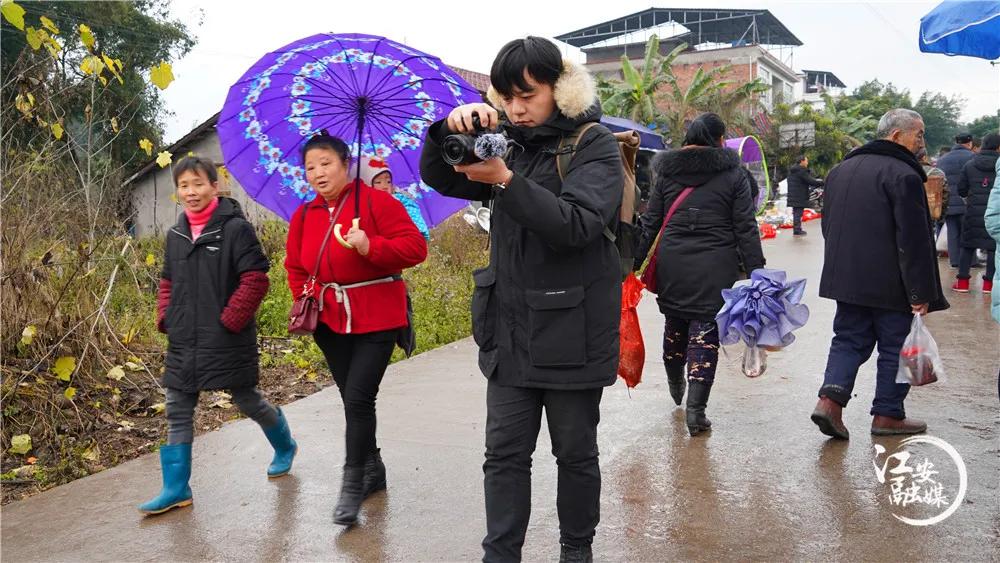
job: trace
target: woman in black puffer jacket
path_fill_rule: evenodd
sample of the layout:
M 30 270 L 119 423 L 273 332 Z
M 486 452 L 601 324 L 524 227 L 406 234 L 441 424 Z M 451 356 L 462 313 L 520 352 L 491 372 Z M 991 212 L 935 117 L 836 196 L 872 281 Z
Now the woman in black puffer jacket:
M 690 385 L 687 401 L 687 425 L 692 436 L 709 429 L 711 424 L 704 414 L 718 362 L 719 332 L 714 318 L 723 305 L 722 290 L 729 288 L 740 278 L 741 264 L 748 273 L 765 265 L 749 185 L 736 152 L 723 147 L 725 124 L 717 114 L 706 113 L 698 116 L 689 128 L 681 149 L 664 153 L 653 162 L 654 185 L 647 212 L 642 218 L 636 255 L 640 261 L 646 256 L 670 209 L 687 188 L 693 188 L 679 205 L 664 231 L 657 249 L 657 302 L 665 318 L 663 354 L 671 396 L 679 406 L 685 390 L 684 366 L 687 362 L 687 380 Z

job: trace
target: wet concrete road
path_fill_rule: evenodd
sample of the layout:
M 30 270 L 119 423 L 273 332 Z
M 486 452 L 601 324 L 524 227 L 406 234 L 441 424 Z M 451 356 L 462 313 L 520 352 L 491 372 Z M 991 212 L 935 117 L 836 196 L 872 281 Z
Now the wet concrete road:
M 803 241 L 786 236 L 764 244 L 770 266 L 786 269 L 792 277 L 807 276 L 812 319 L 791 349 L 770 356 L 768 373 L 751 381 L 738 373 L 739 349 L 733 348 L 721 366 L 708 411 L 715 425 L 712 435 L 691 439 L 668 395 L 659 354 L 662 320 L 649 295 L 640 306 L 648 357 L 644 382 L 629 394 L 621 383 L 605 391 L 600 436 L 603 476 L 602 521 L 593 547 L 597 561 L 747 560 L 1000 561 L 1000 417 L 996 381 L 1000 357 L 1000 333 L 988 316 L 988 298 L 976 293 L 951 297 L 953 309 L 930 316 L 929 325 L 941 346 L 950 380 L 910 392 L 907 414 L 927 420 L 930 434 L 950 442 L 964 458 L 969 473 L 966 499 L 951 518 L 931 527 L 912 527 L 894 518 L 888 487 L 877 482 L 871 452 L 876 443 L 896 452 L 900 439 L 871 437 L 869 409 L 874 390 L 874 359 L 864 366 L 845 420 L 853 435 L 850 443 L 828 441 L 809 420 L 826 357 L 834 306 L 816 296 L 823 241 L 817 232 Z M 254 423 L 241 420 L 195 441 L 194 506 L 144 520 L 134 507 L 157 492 L 160 480 L 157 458 L 153 454 L 2 509 L 2 557 L 4 561 L 165 561 L 476 560 L 483 532 L 482 464 L 485 382 L 475 367 L 475 346 L 467 340 L 391 367 L 379 397 L 380 441 L 388 468 L 389 490 L 364 504 L 363 525 L 347 532 L 331 523 L 343 456 L 343 422 L 339 397 L 332 387 L 285 408 L 301 450 L 291 476 L 270 482 L 263 475 L 271 450 Z M 558 525 L 555 508 L 555 467 L 544 426 L 535 457 L 532 522 L 524 551 L 525 560 L 552 561 L 558 559 Z M 954 496 L 958 477 L 937 449 L 910 447 L 916 458 L 932 457 Z

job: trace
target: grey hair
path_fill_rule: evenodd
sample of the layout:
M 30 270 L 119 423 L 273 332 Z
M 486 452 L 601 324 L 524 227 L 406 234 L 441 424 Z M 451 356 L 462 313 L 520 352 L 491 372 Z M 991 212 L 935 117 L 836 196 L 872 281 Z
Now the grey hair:
M 894 130 L 909 131 L 915 127 L 917 122 L 923 120 L 921 115 L 917 112 L 909 109 L 897 108 L 887 112 L 880 118 L 877 129 L 876 137 L 880 139 L 885 139 L 889 137 Z

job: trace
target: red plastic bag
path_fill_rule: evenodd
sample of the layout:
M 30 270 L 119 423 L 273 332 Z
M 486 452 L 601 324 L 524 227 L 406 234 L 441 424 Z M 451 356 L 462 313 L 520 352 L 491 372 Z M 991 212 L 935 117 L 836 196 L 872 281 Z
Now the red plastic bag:
M 806 208 L 803 210 L 802 221 L 805 222 L 811 221 L 821 217 L 821 214 L 810 208 Z
M 645 359 L 645 349 L 637 312 L 637 306 L 641 298 L 644 287 L 642 282 L 634 275 L 628 275 L 623 284 L 620 325 L 620 360 L 618 370 L 618 374 L 625 382 L 628 388 L 634 388 L 640 383 Z
M 763 240 L 768 239 L 772 239 L 777 237 L 777 229 L 773 225 L 766 223 L 760 225 L 760 238 Z

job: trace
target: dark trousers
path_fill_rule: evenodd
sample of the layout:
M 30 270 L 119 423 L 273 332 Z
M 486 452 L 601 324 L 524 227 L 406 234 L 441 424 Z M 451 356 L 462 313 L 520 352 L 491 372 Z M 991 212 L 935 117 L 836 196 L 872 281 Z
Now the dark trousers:
M 713 385 L 718 363 L 720 340 L 717 322 L 713 321 L 690 320 L 667 316 L 665 322 L 663 341 L 663 362 L 668 367 L 682 372 L 685 362 L 687 366 L 687 377 L 689 381 L 696 381 L 709 385 Z
M 964 215 L 960 214 L 946 216 L 945 221 L 947 232 L 947 243 L 949 256 L 949 260 L 951 267 L 958 267 L 961 253 L 961 239 L 964 222 Z
M 346 421 L 346 453 L 345 466 L 358 467 L 364 464 L 368 455 L 376 449 L 376 399 L 379 387 L 393 352 L 397 330 L 360 334 L 337 334 L 320 322 L 314 334 L 314 339 L 324 355 L 343 401 Z
M 911 385 L 895 383 L 901 348 L 909 332 L 913 316 L 908 313 L 865 307 L 838 302 L 834 323 L 834 335 L 831 345 L 823 384 L 819 391 L 820 396 L 826 396 L 845 408 L 851 397 L 859 368 L 869 359 L 876 345 L 879 353 L 877 363 L 876 390 L 871 414 L 901 419 L 905 418 L 904 401 Z
M 976 249 L 962 247 L 959 262 L 959 268 L 958 279 L 971 279 L 970 271 L 973 263 L 976 257 Z M 987 251 L 986 271 L 983 279 L 992 281 L 995 274 L 995 251 Z
M 544 407 L 554 455 L 558 465 L 557 508 L 560 525 L 560 543 L 573 546 L 590 545 L 600 518 L 601 475 L 598 460 L 597 433 L 603 388 L 566 391 L 502 386 L 491 380 L 487 389 L 486 459 L 483 467 L 487 526 L 487 534 L 483 540 L 484 562 L 519 561 L 531 510 L 531 465 Z
M 802 219 L 804 211 L 804 208 L 800 207 L 793 207 L 793 232 L 802 232 Z

